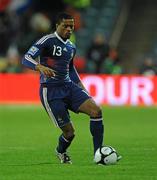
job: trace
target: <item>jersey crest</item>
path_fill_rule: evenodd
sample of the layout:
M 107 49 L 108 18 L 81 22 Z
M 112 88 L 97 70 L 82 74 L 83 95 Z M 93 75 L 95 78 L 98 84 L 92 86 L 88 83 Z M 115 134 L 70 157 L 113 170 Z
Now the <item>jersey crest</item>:
M 39 49 L 37 47 L 33 46 L 29 49 L 28 53 L 32 55 L 36 55 L 35 54 Z

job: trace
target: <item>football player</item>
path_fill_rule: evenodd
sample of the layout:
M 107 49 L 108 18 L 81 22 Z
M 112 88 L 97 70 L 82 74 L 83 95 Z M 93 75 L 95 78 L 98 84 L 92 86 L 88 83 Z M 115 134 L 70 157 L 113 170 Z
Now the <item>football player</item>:
M 22 64 L 40 73 L 40 98 L 43 105 L 46 111 L 56 126 L 60 128 L 62 132 L 58 140 L 58 144 L 56 148 L 56 152 L 58 157 L 62 163 L 72 163 L 70 156 L 67 154 L 67 150 L 74 138 L 75 137 L 74 128 L 70 118 L 69 111 L 70 110 L 76 113 L 80 112 L 89 115 L 90 119 L 90 131 L 93 138 L 94 153 L 98 148 L 102 146 L 104 130 L 103 123 L 102 112 L 100 107 L 99 107 L 88 93 L 82 83 L 73 63 L 73 60 L 76 53 L 76 47 L 69 39 L 74 29 L 74 19 L 71 15 L 64 13 L 59 13 L 56 22 L 56 32 L 47 35 L 36 41 L 24 56 L 22 60 Z

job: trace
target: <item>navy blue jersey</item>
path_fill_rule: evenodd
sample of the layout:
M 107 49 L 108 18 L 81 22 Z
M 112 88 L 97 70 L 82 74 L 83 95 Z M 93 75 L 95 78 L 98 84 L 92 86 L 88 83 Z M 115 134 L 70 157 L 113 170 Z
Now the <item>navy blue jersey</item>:
M 81 81 L 73 64 L 73 59 L 76 52 L 76 48 L 74 44 L 69 40 L 64 41 L 56 32 L 43 37 L 34 44 L 27 52 L 22 60 L 23 64 L 28 67 L 35 70 L 35 66 L 39 63 L 45 66 L 50 68 L 55 71 L 55 77 L 47 77 L 41 73 L 40 78 L 40 98 L 42 103 L 51 119 L 55 122 L 55 125 L 61 127 L 70 122 L 70 117 L 68 111 L 69 109 L 74 112 L 78 112 L 78 109 L 82 103 L 86 101 L 87 99 L 91 98 L 86 91 L 81 88 L 77 83 Z
M 23 59 L 22 60 L 22 64 L 23 64 L 28 67 L 35 70 L 35 66 L 39 63 L 54 70 L 56 75 L 55 77 L 45 77 L 41 72 L 40 79 L 40 83 L 53 83 L 55 84 L 73 81 L 77 84 L 80 80 L 76 70 L 73 64 L 73 59 L 75 55 L 76 51 L 76 48 L 74 44 L 69 40 L 64 41 L 57 33 L 57 32 L 52 33 L 54 34 L 50 34 L 43 37 L 34 44 L 32 46 L 25 55 Z

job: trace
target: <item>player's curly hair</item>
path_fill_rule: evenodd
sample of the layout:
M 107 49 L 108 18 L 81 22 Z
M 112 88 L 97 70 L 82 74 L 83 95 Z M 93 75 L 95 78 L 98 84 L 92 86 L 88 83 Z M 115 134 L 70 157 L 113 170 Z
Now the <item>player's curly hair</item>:
M 63 20 L 64 19 L 75 19 L 72 17 L 73 16 L 65 12 L 61 12 L 57 15 L 56 20 L 56 24 L 60 24 Z

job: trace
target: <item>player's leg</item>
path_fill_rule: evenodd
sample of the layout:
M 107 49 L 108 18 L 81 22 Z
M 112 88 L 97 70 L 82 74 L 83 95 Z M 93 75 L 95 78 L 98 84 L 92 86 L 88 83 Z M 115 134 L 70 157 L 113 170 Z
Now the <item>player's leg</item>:
M 101 145 L 102 147 L 103 137 L 104 130 L 103 123 L 102 112 L 99 106 L 97 106 L 93 99 L 83 90 L 79 87 L 77 85 L 73 84 L 72 89 L 72 97 L 71 95 L 72 103 L 72 110 L 76 112 L 81 112 L 86 114 L 90 116 L 90 130 L 93 137 L 94 151 L 95 152 Z
M 67 154 L 67 150 L 71 143 L 75 135 L 74 134 L 74 129 L 71 123 L 67 123 L 69 124 L 66 124 L 62 127 L 60 127 L 63 133 L 60 136 L 58 141 L 58 145 L 56 149 L 57 155 L 58 157 L 61 161 L 61 163 L 65 163 L 72 164 L 72 162 L 69 155 Z
M 70 120 L 70 117 L 68 112 L 65 106 L 65 103 L 61 100 L 54 100 L 50 102 L 49 103 L 50 107 L 52 112 L 54 116 L 53 119 L 56 119 L 56 123 L 58 127 L 62 130 L 62 134 L 59 136 L 58 143 L 56 150 L 57 151 L 57 155 L 61 161 L 61 163 L 71 163 L 70 157 L 68 156 L 67 151 L 67 150 L 71 143 L 74 138 L 74 128 Z
M 70 123 L 66 124 L 64 126 L 60 127 L 63 133 L 60 135 L 58 144 L 57 149 L 57 150 L 59 153 L 63 153 L 67 151 L 67 149 L 70 145 L 72 141 L 73 140 L 75 135 L 74 134 L 74 128 L 72 124 Z
M 91 98 L 89 99 L 88 99 L 84 102 L 82 103 L 78 109 L 78 111 L 86 114 L 90 116 L 90 131 L 92 135 L 93 139 L 94 153 L 95 153 L 98 148 L 102 146 L 104 134 L 104 130 L 103 121 L 102 112 L 99 106 L 98 107 L 92 98 Z
M 93 137 L 94 153 L 95 155 L 96 150 L 100 147 L 102 146 L 104 134 L 104 130 L 103 121 L 102 112 L 99 106 L 97 105 L 96 104 L 94 100 L 92 99 L 88 99 L 82 103 L 78 109 L 81 112 L 86 114 L 90 116 L 90 131 Z M 118 154 L 117 155 L 117 161 L 121 160 L 122 158 L 122 156 Z
M 74 137 L 74 129 L 72 124 L 71 123 L 69 114 L 65 104 L 61 99 L 53 100 L 48 100 L 47 95 L 47 87 L 41 87 L 40 90 L 40 95 L 41 101 L 50 118 L 54 124 L 62 130 L 62 133 L 59 138 L 58 143 L 56 150 L 60 159 L 62 163 L 67 163 L 71 162 L 69 157 L 66 153 L 67 148 L 69 147 Z

